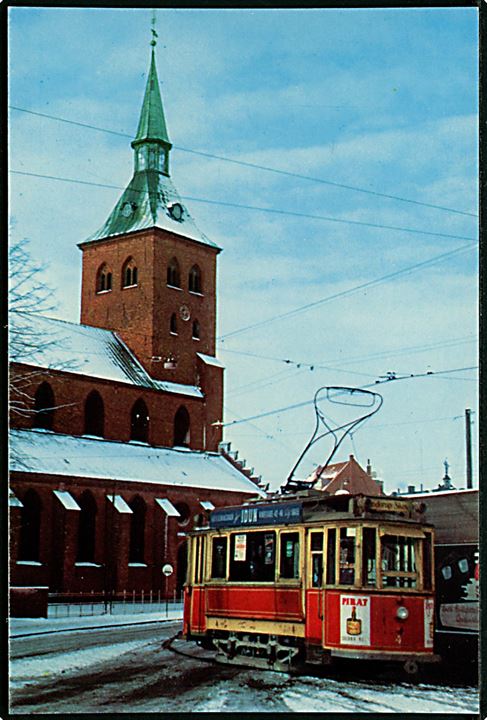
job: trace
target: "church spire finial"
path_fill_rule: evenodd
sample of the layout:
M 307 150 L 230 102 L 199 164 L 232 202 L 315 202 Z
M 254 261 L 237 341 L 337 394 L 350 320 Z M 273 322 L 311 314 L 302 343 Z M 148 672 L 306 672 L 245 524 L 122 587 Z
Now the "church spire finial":
M 153 48 L 156 46 L 157 42 L 158 34 L 156 30 L 156 11 L 154 8 L 152 11 L 151 28 L 152 38 L 150 44 Z

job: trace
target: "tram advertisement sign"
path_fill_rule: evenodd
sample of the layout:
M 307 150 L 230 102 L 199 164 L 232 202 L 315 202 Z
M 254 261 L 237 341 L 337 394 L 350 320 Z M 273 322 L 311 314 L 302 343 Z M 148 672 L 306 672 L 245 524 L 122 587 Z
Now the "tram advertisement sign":
M 234 507 L 218 508 L 211 513 L 210 520 L 210 528 L 273 525 L 295 522 L 300 522 L 302 518 L 302 507 L 301 503 L 278 503 L 274 504 L 264 504 Z
M 235 536 L 234 561 L 245 561 L 246 557 L 246 544 L 247 536 L 244 534 L 239 534 Z
M 366 646 L 370 645 L 370 596 L 348 595 L 340 594 L 340 643 L 349 645 Z

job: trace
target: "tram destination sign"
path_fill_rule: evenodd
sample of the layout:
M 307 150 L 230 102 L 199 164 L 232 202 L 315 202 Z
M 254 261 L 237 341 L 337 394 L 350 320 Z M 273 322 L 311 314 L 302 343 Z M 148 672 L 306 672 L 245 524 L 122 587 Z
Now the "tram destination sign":
M 215 510 L 211 513 L 210 520 L 210 528 L 257 526 L 287 524 L 302 521 L 302 507 L 301 503 L 276 503 L 274 504 L 261 504 L 253 506 L 245 506 L 221 508 Z

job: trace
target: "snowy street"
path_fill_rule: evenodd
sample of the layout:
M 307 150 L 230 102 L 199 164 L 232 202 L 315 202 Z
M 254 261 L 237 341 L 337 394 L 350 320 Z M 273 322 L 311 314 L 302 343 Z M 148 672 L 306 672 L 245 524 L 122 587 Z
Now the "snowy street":
M 11 624 L 11 654 L 10 673 L 12 713 L 125 712 L 387 712 L 444 713 L 457 714 L 478 712 L 478 689 L 474 687 L 376 681 L 366 678 L 325 677 L 311 674 L 297 677 L 286 674 L 213 664 L 212 654 L 182 640 L 173 643 L 173 651 L 163 646 L 164 641 L 174 636 L 180 626 L 180 619 L 162 623 L 151 616 L 138 615 L 116 618 L 117 624 L 103 629 L 96 626 L 115 618 L 79 618 L 76 631 L 63 630 L 74 625 L 73 620 L 14 620 Z M 37 633 L 44 626 L 43 634 L 28 635 L 31 631 Z

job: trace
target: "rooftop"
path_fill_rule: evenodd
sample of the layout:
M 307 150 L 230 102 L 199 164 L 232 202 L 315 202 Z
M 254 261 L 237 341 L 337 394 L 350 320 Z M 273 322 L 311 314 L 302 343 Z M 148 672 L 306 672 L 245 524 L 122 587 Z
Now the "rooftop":
M 265 496 L 263 490 L 234 467 L 221 455 L 217 453 L 192 451 L 187 449 L 156 447 L 140 442 L 123 443 L 85 436 L 77 437 L 44 430 L 10 430 L 11 471 L 85 478 L 94 478 L 102 480 L 132 481 L 171 486 L 205 488 L 209 490 L 233 491 Z
M 114 331 L 69 322 L 29 313 L 11 313 L 10 317 L 11 335 L 10 361 L 112 381 L 116 381 L 153 389 L 199 398 L 204 398 L 200 387 L 152 379 L 127 346 Z M 16 331 L 29 334 L 26 343 L 15 343 Z

